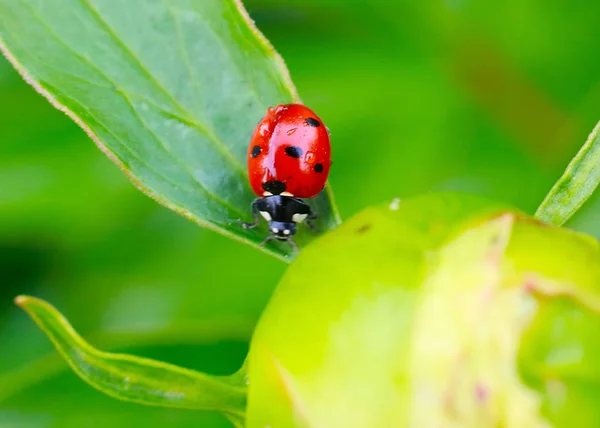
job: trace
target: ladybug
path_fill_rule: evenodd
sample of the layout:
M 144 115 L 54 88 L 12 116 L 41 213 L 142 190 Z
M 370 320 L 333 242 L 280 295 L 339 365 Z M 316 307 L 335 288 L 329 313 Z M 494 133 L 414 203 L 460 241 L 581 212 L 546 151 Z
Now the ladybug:
M 265 239 L 261 245 L 272 239 L 287 241 L 296 247 L 291 237 L 296 233 L 297 224 L 304 222 L 314 230 L 311 221 L 317 216 L 303 199 L 315 197 L 324 187 L 327 180 L 331 164 L 329 131 L 319 117 L 309 108 L 301 104 L 284 104 L 268 108 L 267 113 L 255 128 L 249 145 L 247 157 L 249 180 L 252 189 L 258 197 L 251 205 L 254 223 L 242 223 L 245 228 L 257 227 L 261 216 L 268 222 L 271 234 Z

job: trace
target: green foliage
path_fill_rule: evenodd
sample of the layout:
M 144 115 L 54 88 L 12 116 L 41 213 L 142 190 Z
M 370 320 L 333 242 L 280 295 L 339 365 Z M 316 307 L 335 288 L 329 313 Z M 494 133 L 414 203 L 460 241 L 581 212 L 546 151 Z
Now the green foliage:
M 90 1 L 48 1 L 42 3 L 26 0 L 17 3 L 6 1 L 0 2 L 0 46 L 9 60 L 36 89 L 81 126 L 103 151 L 128 174 L 137 187 L 161 203 L 204 226 L 257 247 L 266 231 L 265 227 L 249 230 L 242 229 L 239 221 L 248 220 L 250 203 L 255 197 L 250 189 L 245 165 L 250 132 L 270 106 L 299 100 L 282 60 L 250 22 L 240 3 L 232 0 L 188 1 L 111 1 L 98 3 Z M 340 222 L 327 190 L 312 202 L 320 217 L 321 231 L 333 227 Z M 274 243 L 266 250 L 282 259 L 291 254 L 290 246 Z M 304 233 L 298 243 L 302 246 L 313 237 Z M 127 17 L 136 15 L 135 26 Z
M 562 176 L 552 188 L 536 212 L 536 217 L 550 224 L 561 226 L 567 222 L 577 212 L 596 190 L 600 180 L 600 121 L 589 136 L 587 140 L 578 153 L 573 159 Z
M 218 378 L 143 358 L 98 352 L 82 340 L 56 310 L 40 300 L 21 296 L 17 301 L 43 329 L 77 374 L 101 391 L 120 399 L 151 405 L 218 410 L 240 427 L 289 426 L 373 427 L 402 426 L 411 423 L 436 426 L 495 427 L 501 424 L 523 427 L 568 426 L 595 427 L 600 418 L 596 404 L 584 398 L 599 387 L 597 380 L 600 369 L 595 333 L 600 322 L 600 247 L 595 239 L 560 228 L 550 227 L 508 206 L 474 196 L 442 193 L 402 201 L 394 200 L 389 206 L 368 208 L 306 248 L 287 271 L 259 323 L 249 352 L 249 374 L 244 367 L 232 377 Z M 247 421 L 245 411 L 245 380 L 249 379 Z M 425 400 L 417 391 L 427 391 Z M 556 331 L 557 322 L 566 326 Z
M 549 3 L 510 1 L 492 6 L 476 3 L 380 2 L 370 3 L 311 0 L 299 2 L 247 0 L 253 17 L 287 59 L 303 97 L 325 118 L 333 133 L 334 165 L 332 177 L 343 212 L 350 214 L 381 200 L 421 193 L 433 188 L 452 188 L 484 193 L 532 212 L 598 116 L 597 59 L 588 53 L 597 50 L 600 28 L 595 23 L 598 5 L 575 6 L 566 0 Z M 24 293 L 42 295 L 59 305 L 87 338 L 102 348 L 146 356 L 213 373 L 229 373 L 240 365 L 252 329 L 285 266 L 216 234 L 207 233 L 136 194 L 107 160 L 100 159 L 83 134 L 21 83 L 4 62 L 0 64 L 0 291 L 5 293 L 0 303 L 0 426 L 79 427 L 87 425 L 122 427 L 230 426 L 211 412 L 189 412 L 133 405 L 110 399 L 78 382 L 21 312 L 7 308 L 12 296 Z M 561 382 L 539 382 L 544 377 L 570 377 L 567 403 L 571 410 L 560 413 L 563 422 L 575 413 L 583 424 L 598 425 L 592 403 L 596 385 L 581 378 L 595 379 L 593 358 L 575 360 L 582 351 L 568 331 L 594 331 L 595 311 L 582 311 L 574 300 L 563 297 L 542 308 L 525 340 L 536 344 L 530 355 L 540 366 L 533 366 L 532 388 L 557 392 L 544 406 L 560 400 Z M 595 194 L 566 225 L 600 236 L 597 198 Z M 0 24 L 7 15 L 14 30 L 14 13 L 30 5 L 40 8 L 57 3 L 0 0 Z M 30 62 L 46 59 L 58 69 L 44 71 L 54 76 L 67 74 L 72 63 L 58 64 L 25 42 Z M 62 22 L 54 31 L 68 31 L 74 9 L 59 6 L 50 12 Z M 126 4 L 118 4 L 129 20 L 147 16 Z M 584 355 L 598 355 L 588 334 Z M 21 22 L 21 28 L 42 30 L 36 20 Z M 45 47 L 54 42 L 51 37 L 39 41 Z M 89 1 L 97 9 L 110 3 Z M 103 98 L 90 102 L 92 108 L 103 103 Z M 559 372 L 563 361 L 570 373 Z M 160 32 L 167 23 L 151 28 Z M 76 80 L 69 87 L 84 83 Z
M 21 295 L 15 302 L 24 309 L 47 335 L 74 371 L 84 380 L 101 391 L 115 398 L 147 405 L 192 409 L 220 411 L 237 426 L 242 426 L 246 400 L 245 369 L 229 377 L 216 377 L 164 363 L 130 355 L 105 353 L 95 349 L 83 340 L 56 309 L 41 300 Z

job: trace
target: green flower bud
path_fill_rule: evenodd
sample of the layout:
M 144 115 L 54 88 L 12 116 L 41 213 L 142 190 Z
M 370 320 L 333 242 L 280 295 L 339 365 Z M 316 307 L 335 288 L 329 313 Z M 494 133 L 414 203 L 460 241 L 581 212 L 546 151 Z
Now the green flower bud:
M 600 427 L 600 407 L 595 397 L 600 386 L 600 297 L 598 243 L 589 236 L 546 225 L 512 208 L 472 196 L 452 194 L 432 194 L 383 207 L 368 208 L 308 246 L 290 265 L 260 321 L 252 341 L 249 359 L 248 427 L 373 428 L 408 427 L 422 428 L 551 427 Z

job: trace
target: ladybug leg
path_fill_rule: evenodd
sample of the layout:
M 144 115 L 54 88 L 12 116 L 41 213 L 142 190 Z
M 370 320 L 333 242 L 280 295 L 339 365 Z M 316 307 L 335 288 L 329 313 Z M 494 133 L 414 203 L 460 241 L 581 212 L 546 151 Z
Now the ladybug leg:
M 318 229 L 316 225 L 314 224 L 312 220 L 307 219 L 306 221 L 305 219 L 305 223 L 310 229 L 310 230 L 316 233 L 318 233 Z
M 273 235 L 268 235 L 260 244 L 261 247 L 264 247 L 268 241 L 275 239 L 275 236 Z
M 310 217 L 305 220 L 305 223 L 312 231 L 317 232 L 318 232 L 318 228 L 314 222 L 315 218 L 316 220 L 316 215 L 315 217 L 311 218 Z
M 313 232 L 318 233 L 319 231 L 318 227 L 315 225 L 313 221 L 317 218 L 317 214 L 311 210 L 306 220 L 305 221 L 306 224 Z
M 251 203 L 251 208 L 252 214 L 254 221 L 253 223 L 249 223 L 241 221 L 240 222 L 243 228 L 246 229 L 250 229 L 255 227 L 259 225 L 260 220 L 260 216 L 257 204 L 258 199 L 256 199 Z
M 297 245 L 293 239 L 290 238 L 286 240 L 290 243 L 290 244 L 295 252 L 299 252 L 299 249 Z

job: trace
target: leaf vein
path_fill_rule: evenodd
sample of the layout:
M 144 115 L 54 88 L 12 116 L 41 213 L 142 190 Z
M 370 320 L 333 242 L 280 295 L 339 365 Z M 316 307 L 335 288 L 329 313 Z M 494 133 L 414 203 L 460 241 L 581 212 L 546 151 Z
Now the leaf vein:
M 253 80 L 247 76 L 243 67 L 236 61 L 235 61 L 230 52 L 224 44 L 222 39 L 215 29 L 210 25 L 210 21 L 205 19 L 198 11 L 193 9 L 189 10 L 183 10 L 172 6 L 171 8 L 176 12 L 183 13 L 190 12 L 198 18 L 212 34 L 219 45 L 221 46 L 222 50 L 232 64 L 237 68 L 239 73 L 249 84 L 250 91 L 256 101 L 262 106 L 265 111 L 268 103 L 262 101 L 257 91 Z
M 239 208 L 235 207 L 228 202 L 217 196 L 208 189 L 193 173 L 187 165 L 182 162 L 179 158 L 173 155 L 171 151 L 149 126 L 137 112 L 131 101 L 124 92 L 119 92 L 131 110 L 134 116 L 139 122 L 148 132 L 152 137 L 175 161 L 181 167 L 189 174 L 197 185 L 207 194 L 212 196 L 214 200 L 218 202 L 222 205 L 243 216 L 244 214 Z
M 166 89 L 150 71 L 137 55 L 127 46 L 98 10 L 93 6 L 89 0 L 80 0 L 88 9 L 97 22 L 105 29 L 107 33 L 121 48 L 131 59 L 142 73 L 148 78 L 159 91 L 169 99 L 174 107 L 185 117 L 194 117 L 173 95 L 173 94 Z M 197 124 L 197 128 L 207 135 L 209 140 L 213 142 L 223 153 L 230 161 L 235 168 L 241 171 L 245 175 L 245 169 L 241 163 L 234 157 L 232 153 L 216 135 L 208 125 L 203 125 L 193 119 L 188 119 L 189 121 Z
M 36 11 L 30 8 L 31 12 L 44 28 L 63 46 L 91 67 L 97 72 L 110 84 L 114 87 L 116 93 L 118 93 L 132 111 L 133 115 L 148 132 L 163 150 L 179 165 L 186 171 L 197 185 L 201 191 L 223 206 L 230 209 L 243 217 L 244 213 L 239 208 L 235 207 L 228 202 L 220 198 L 210 191 L 192 172 L 187 165 L 185 165 L 179 157 L 175 156 L 172 152 L 156 134 L 149 127 L 139 114 L 126 95 L 126 91 L 122 90 L 115 82 L 100 69 L 76 51 L 57 34 L 54 30 L 47 26 Z M 108 129 L 88 108 L 84 107 L 77 101 L 69 96 L 70 99 L 75 102 L 93 118 L 108 133 L 137 160 L 174 187 L 178 187 L 177 185 L 145 161 L 119 138 L 112 133 Z M 78 76 L 74 76 L 69 73 L 64 73 L 79 80 L 92 85 L 106 88 L 94 82 L 92 82 Z M 202 130 L 201 125 L 194 121 L 188 122 L 185 119 L 185 123 L 198 129 Z M 47 63 L 36 57 L 37 60 L 45 64 Z M 141 99 L 155 105 L 155 104 L 143 98 Z M 65 72 L 52 67 L 54 69 L 58 71 Z M 176 117 L 181 120 L 186 118 Z M 22 0 L 23 5 L 27 3 Z M 12 36 L 16 39 L 15 35 Z
M 134 150 L 123 142 L 120 138 L 110 131 L 108 127 L 94 114 L 88 108 L 84 106 L 72 97 L 61 93 L 62 96 L 62 97 L 70 99 L 72 102 L 76 103 L 81 110 L 86 112 L 97 124 L 100 127 L 109 135 L 121 146 L 123 150 L 127 151 L 131 157 L 139 162 L 166 182 L 176 188 L 181 186 L 179 184 L 175 183 L 168 177 L 154 168 L 153 166 L 146 161 Z M 243 215 L 241 210 L 231 206 L 223 201 L 215 195 L 202 186 L 200 189 L 205 196 L 213 199 L 220 204 L 227 208 L 230 208 L 238 214 Z M 60 92 L 53 87 L 54 92 L 58 94 Z M 206 220 L 218 225 L 211 220 Z M 196 179 L 196 183 L 201 185 Z M 148 128 L 149 133 L 152 133 Z

